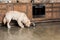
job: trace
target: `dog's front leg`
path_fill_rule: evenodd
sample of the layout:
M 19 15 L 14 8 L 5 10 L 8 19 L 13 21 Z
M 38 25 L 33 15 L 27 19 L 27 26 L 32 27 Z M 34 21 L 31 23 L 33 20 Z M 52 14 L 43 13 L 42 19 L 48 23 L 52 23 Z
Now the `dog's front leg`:
M 24 28 L 24 24 L 23 26 L 22 22 L 18 21 L 18 25 L 22 28 Z
M 7 26 L 10 30 L 11 26 L 8 24 L 10 23 L 8 21 Z

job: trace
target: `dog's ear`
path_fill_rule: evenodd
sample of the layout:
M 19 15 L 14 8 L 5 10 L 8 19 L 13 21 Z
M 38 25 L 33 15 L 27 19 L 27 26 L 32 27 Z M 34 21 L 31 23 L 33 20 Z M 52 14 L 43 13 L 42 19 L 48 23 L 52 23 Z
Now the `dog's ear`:
M 27 24 L 31 22 L 29 21 L 26 22 Z
M 25 26 L 30 26 L 31 22 L 29 21 L 28 20 L 25 24 L 27 25 Z

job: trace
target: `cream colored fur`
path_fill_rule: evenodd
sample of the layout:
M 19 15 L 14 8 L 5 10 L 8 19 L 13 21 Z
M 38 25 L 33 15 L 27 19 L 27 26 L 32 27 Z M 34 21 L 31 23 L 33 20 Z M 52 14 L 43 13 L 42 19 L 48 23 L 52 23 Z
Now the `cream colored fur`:
M 6 24 L 7 22 L 7 27 L 10 28 L 12 27 L 8 24 L 10 23 L 12 19 L 17 21 L 19 26 L 22 28 L 24 28 L 24 25 L 21 23 L 23 23 L 28 27 L 30 27 L 31 22 L 30 21 L 26 15 L 25 13 L 16 11 L 11 11 L 7 12 L 4 18 L 3 23 Z

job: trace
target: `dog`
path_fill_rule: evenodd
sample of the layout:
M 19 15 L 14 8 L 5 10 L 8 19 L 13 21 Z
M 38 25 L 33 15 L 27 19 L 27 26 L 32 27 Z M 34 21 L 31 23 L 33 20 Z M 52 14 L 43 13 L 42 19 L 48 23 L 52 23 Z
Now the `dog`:
M 30 27 L 31 23 L 32 23 L 24 12 L 12 11 L 8 11 L 5 16 L 3 20 L 3 23 L 6 24 L 7 22 L 7 27 L 10 28 L 12 27 L 8 24 L 12 21 L 10 20 L 16 20 L 18 24 L 21 28 L 24 28 L 23 22 L 27 27 Z

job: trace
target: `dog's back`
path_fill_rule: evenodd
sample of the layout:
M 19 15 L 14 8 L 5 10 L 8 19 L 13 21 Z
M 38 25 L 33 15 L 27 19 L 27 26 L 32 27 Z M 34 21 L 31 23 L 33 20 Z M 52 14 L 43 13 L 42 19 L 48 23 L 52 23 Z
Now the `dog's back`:
M 9 20 L 10 18 L 14 20 L 16 20 L 20 18 L 18 17 L 23 18 L 24 15 L 26 15 L 22 12 L 14 11 L 10 11 L 6 13 L 6 19 L 8 17 Z

